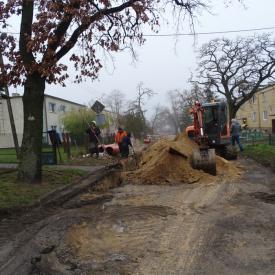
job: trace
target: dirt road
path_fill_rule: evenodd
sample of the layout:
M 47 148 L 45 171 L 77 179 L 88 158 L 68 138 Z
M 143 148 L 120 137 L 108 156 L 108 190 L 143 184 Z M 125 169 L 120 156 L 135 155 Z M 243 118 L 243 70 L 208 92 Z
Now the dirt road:
M 207 184 L 195 184 L 171 186 L 162 186 L 126 185 L 108 191 L 82 195 L 66 203 L 62 207 L 44 210 L 38 214 L 41 218 L 37 219 L 25 217 L 9 222 L 9 227 L 16 223 L 18 230 L 2 235 L 0 254 L 0 274 L 131 274 L 271 274 L 275 274 L 275 174 L 251 161 L 240 161 L 246 170 L 242 178 L 233 182 L 225 177 L 222 182 Z M 6 221 L 1 221 L 0 228 L 3 232 Z

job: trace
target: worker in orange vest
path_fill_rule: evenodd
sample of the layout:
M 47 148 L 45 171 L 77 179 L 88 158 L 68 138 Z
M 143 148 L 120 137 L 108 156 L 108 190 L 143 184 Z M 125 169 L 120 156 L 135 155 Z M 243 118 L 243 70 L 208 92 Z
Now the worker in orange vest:
M 119 147 L 120 153 L 122 152 L 122 141 L 125 136 L 127 136 L 126 130 L 125 132 L 121 127 L 118 127 L 118 130 L 115 136 L 115 143 L 117 143 Z

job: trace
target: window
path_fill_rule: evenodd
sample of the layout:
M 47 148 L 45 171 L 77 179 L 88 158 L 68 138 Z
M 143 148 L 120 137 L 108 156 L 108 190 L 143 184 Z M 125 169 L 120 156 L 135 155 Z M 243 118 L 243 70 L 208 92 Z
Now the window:
M 210 106 L 208 107 L 204 107 L 204 113 L 203 117 L 204 123 L 208 124 L 210 123 L 217 122 L 218 116 L 218 110 L 216 106 Z
M 49 112 L 55 112 L 56 110 L 56 104 L 55 103 L 51 103 L 50 101 L 49 106 Z
M 263 120 L 267 120 L 268 118 L 268 112 L 267 111 L 263 111 Z
M 66 111 L 66 106 L 64 105 L 60 105 L 59 107 L 59 111 L 65 113 Z
M 252 121 L 256 121 L 256 112 L 253 112 L 251 116 L 252 120 Z

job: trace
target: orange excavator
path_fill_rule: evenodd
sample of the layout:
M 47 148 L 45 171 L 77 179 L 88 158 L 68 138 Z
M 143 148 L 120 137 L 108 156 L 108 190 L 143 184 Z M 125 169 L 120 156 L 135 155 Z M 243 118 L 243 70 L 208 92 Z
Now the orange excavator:
M 191 161 L 192 168 L 201 169 L 211 174 L 216 175 L 216 162 L 215 153 L 227 159 L 234 159 L 238 156 L 235 151 L 231 149 L 230 142 L 230 130 L 228 116 L 227 106 L 225 102 L 213 102 L 200 104 L 197 100 L 189 112 L 193 115 L 193 125 L 186 128 L 187 135 L 199 145 L 199 149 L 193 151 Z

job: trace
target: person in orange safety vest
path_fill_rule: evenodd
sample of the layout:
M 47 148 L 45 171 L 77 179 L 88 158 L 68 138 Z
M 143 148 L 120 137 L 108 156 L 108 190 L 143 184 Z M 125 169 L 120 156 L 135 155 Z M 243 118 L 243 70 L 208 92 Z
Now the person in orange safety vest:
M 122 141 L 125 136 L 127 136 L 126 130 L 125 132 L 121 127 L 119 127 L 117 132 L 115 136 L 115 143 L 117 143 L 119 147 L 120 153 L 122 152 Z

